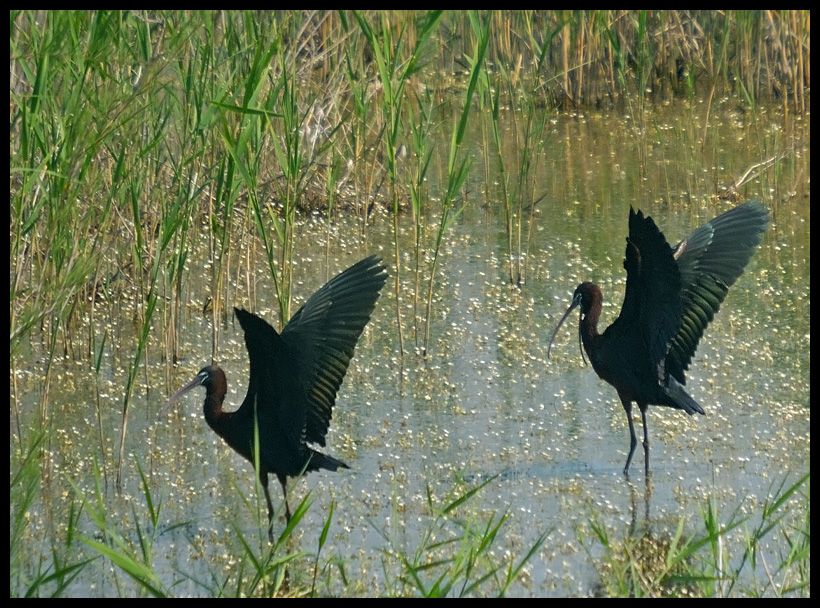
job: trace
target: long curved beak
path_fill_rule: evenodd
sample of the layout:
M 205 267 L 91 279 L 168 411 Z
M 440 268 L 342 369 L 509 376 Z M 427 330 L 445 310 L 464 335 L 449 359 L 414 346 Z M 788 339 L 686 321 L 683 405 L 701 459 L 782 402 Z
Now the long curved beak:
M 548 359 L 550 358 L 552 345 L 559 329 L 573 310 L 581 304 L 581 298 L 576 296 L 573 299 L 570 305 L 558 323 L 551 336 L 548 348 Z M 583 350 L 581 338 L 581 327 L 579 322 L 579 347 L 581 351 L 583 361 L 585 365 L 587 364 Z
M 200 373 L 195 376 L 190 382 L 182 387 L 171 396 L 168 399 L 159 412 L 158 416 L 164 416 L 173 405 L 184 395 L 191 390 L 201 385 L 204 379 L 203 375 Z

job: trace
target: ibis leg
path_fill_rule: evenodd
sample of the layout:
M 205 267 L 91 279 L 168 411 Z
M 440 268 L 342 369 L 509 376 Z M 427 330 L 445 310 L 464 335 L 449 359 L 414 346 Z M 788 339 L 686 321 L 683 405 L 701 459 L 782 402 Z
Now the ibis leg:
M 637 439 L 631 414 L 632 407 L 631 400 L 625 399 L 622 396 L 621 400 L 627 416 L 630 434 L 630 448 L 626 463 L 623 471 L 625 475 L 628 475 L 629 468 L 637 443 Z
M 286 522 L 289 522 L 291 518 L 291 514 L 288 503 L 287 496 L 287 490 L 286 488 L 287 478 L 285 475 L 277 474 L 278 478 L 283 490 L 285 506 L 286 508 Z
M 646 414 L 648 404 L 637 403 L 641 411 L 644 439 L 643 444 L 645 455 L 645 474 L 649 476 L 649 449 L 648 428 Z
M 273 543 L 273 520 L 274 512 L 272 502 L 269 491 L 268 482 L 268 473 L 260 471 L 260 482 L 263 487 L 267 504 L 269 521 L 268 532 L 269 540 Z

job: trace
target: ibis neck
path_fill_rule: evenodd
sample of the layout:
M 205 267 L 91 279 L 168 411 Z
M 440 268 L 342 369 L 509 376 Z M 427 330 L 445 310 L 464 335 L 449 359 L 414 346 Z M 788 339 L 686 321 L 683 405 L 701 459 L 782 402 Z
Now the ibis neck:
M 583 348 L 592 361 L 593 343 L 599 336 L 597 326 L 601 311 L 601 303 L 598 299 L 591 303 L 588 311 L 583 312 L 580 322 L 580 332 Z
M 224 412 L 222 408 L 227 391 L 227 386 L 224 373 L 218 369 L 211 380 L 211 384 L 207 386 L 207 391 L 205 400 L 203 405 L 204 415 L 207 423 L 215 430 L 222 425 L 225 419 L 229 418 L 231 414 Z
M 213 428 L 219 425 L 221 419 L 228 415 L 224 412 L 223 413 L 222 407 L 224 400 L 224 394 L 220 396 L 209 391 L 207 395 L 203 406 L 205 419 L 209 425 Z

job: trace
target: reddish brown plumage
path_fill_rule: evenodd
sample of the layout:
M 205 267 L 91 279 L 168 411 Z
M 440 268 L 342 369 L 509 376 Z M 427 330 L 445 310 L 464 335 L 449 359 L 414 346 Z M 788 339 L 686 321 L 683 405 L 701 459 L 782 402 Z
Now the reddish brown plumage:
M 631 415 L 632 401 L 636 402 L 641 412 L 644 432 L 645 472 L 649 472 L 649 447 L 646 414 L 649 404 L 681 409 L 689 414 L 704 413 L 703 409 L 684 389 L 686 370 L 706 327 L 717 311 L 729 288 L 740 275 L 760 241 L 768 223 L 768 213 L 761 203 L 752 201 L 728 211 L 703 225 L 673 249 L 650 217 L 630 209 L 629 230 L 624 262 L 627 278 L 624 300 L 619 317 L 601 334 L 597 328 L 602 306 L 602 293 L 596 285 L 589 282 L 581 283 L 574 292 L 571 305 L 556 326 L 549 343 L 548 356 L 558 330 L 574 308 L 580 307 L 579 338 L 596 374 L 615 387 L 627 415 L 630 435 L 630 450 L 623 473 L 628 472 L 637 441 Z
M 268 474 L 276 474 L 285 495 L 286 520 L 291 518 L 287 497 L 287 477 L 321 469 L 333 471 L 349 467 L 345 463 L 308 446 L 308 442 L 324 445 L 335 399 L 358 339 L 369 319 L 387 276 L 384 266 L 378 256 L 370 256 L 342 272 L 313 294 L 293 316 L 280 334 L 260 317 L 241 309 L 235 309 L 235 314 L 243 329 L 250 362 L 250 369 L 247 394 L 241 406 L 234 412 L 224 412 L 223 403 L 228 388 L 224 371 L 215 365 L 204 367 L 190 383 L 180 389 L 169 401 L 174 401 L 196 386 L 205 386 L 206 394 L 203 409 L 207 424 L 238 453 L 253 463 L 255 427 L 259 430 L 259 477 L 265 493 L 270 523 L 273 518 L 273 507 L 268 488 Z

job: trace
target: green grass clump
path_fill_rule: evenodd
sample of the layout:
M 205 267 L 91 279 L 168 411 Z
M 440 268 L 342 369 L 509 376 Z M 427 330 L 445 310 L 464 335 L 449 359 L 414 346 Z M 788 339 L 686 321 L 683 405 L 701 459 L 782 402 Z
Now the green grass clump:
M 619 539 L 594 517 L 588 522 L 594 543 L 585 545 L 591 556 L 599 546 L 603 551 L 602 557 L 596 559 L 599 581 L 595 589 L 596 595 L 620 597 L 731 597 L 736 595 L 759 597 L 801 597 L 807 594 L 810 584 L 810 534 L 809 473 L 788 486 L 785 478 L 761 507 L 758 517 L 742 516 L 736 510 L 723 523 L 711 498 L 707 500 L 701 514 L 701 524 L 696 532 L 684 533 L 687 523 L 682 517 L 673 533 L 653 531 L 649 525 L 645 527 L 631 526 L 629 535 Z M 787 551 L 772 555 L 766 545 L 771 534 L 780 535 L 786 542 Z M 786 520 L 786 504 L 797 499 L 804 516 Z M 767 574 L 762 580 L 757 573 L 761 569 Z

